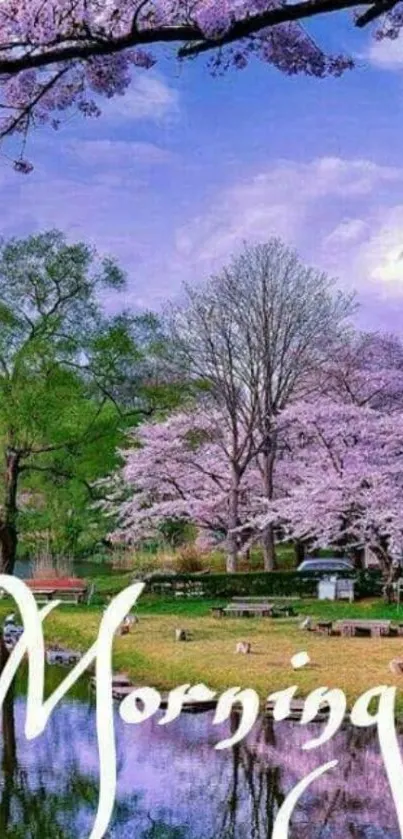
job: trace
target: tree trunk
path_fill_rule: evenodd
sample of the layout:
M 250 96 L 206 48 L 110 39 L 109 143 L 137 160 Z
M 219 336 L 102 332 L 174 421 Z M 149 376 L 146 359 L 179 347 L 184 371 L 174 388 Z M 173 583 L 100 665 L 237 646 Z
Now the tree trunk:
M 17 534 L 15 526 L 1 522 L 0 525 L 0 536 L 1 558 L 1 573 L 12 575 L 14 571 L 16 557 L 17 543 Z
M 275 570 L 277 566 L 276 559 L 276 552 L 275 547 L 273 527 L 269 526 L 265 532 L 262 541 L 264 560 L 264 571 L 271 571 Z
M 226 569 L 227 573 L 235 573 L 237 569 L 238 550 L 237 548 L 236 539 L 231 533 L 228 539 L 228 548 L 226 562 Z
M 378 560 L 380 566 L 382 571 L 386 574 L 390 571 L 392 563 L 392 558 L 389 553 L 388 547 L 385 540 L 380 540 L 381 544 L 378 546 L 371 546 L 371 549 Z
M 18 481 L 20 470 L 20 454 L 12 449 L 8 449 L 6 455 L 6 465 L 4 481 L 4 510 L 3 517 L 0 521 L 1 572 L 12 575 L 14 572 L 16 557 L 18 537 L 17 532 L 17 495 Z
M 295 566 L 297 567 L 305 560 L 306 550 L 306 545 L 302 542 L 297 540 L 294 544 Z
M 357 547 L 349 550 L 348 554 L 351 558 L 354 564 L 355 568 L 362 570 L 365 568 L 365 549 L 362 547 Z
M 238 537 L 235 531 L 239 524 L 239 473 L 233 464 L 232 469 L 231 488 L 229 502 L 228 539 L 228 548 L 226 566 L 227 573 L 233 573 L 237 571 L 238 551 Z
M 264 560 L 264 571 L 274 571 L 277 566 L 273 526 L 271 524 L 265 532 L 262 540 Z M 273 481 L 274 459 L 274 450 L 271 450 L 263 455 L 263 481 L 265 497 L 270 501 L 273 496 Z
M 10 821 L 12 800 L 14 788 L 15 778 L 17 771 L 17 758 L 15 724 L 14 713 L 14 691 L 15 683 L 14 679 L 3 702 L 2 713 L 2 726 L 3 744 L 2 769 L 3 779 L 2 792 L 0 802 L 0 835 L 7 836 Z M 2 673 L 8 659 L 9 655 L 2 638 L 0 640 L 0 673 Z

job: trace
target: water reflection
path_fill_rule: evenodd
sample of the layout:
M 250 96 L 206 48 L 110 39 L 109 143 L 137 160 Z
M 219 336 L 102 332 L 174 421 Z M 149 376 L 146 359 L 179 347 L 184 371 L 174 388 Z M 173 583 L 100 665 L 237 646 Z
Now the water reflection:
M 334 741 L 313 752 L 302 752 L 301 745 L 319 731 L 317 726 L 302 727 L 292 723 L 275 724 L 262 719 L 248 740 L 228 751 L 218 753 L 213 747 L 226 733 L 212 725 L 212 713 L 194 716 L 184 715 L 171 725 L 160 727 L 155 719 L 136 727 L 126 725 L 116 716 L 116 726 L 119 775 L 116 807 L 108 839 L 203 839 L 270 839 L 276 814 L 288 791 L 313 768 L 329 760 L 338 758 L 339 766 L 319 780 L 303 798 L 296 813 L 289 839 L 400 839 L 393 805 L 375 737 L 369 732 L 346 727 Z M 98 771 L 94 707 L 89 698 L 87 684 L 84 679 L 55 711 L 43 735 L 35 741 L 27 742 L 24 736 L 25 701 L 22 686 L 17 684 L 7 698 L 2 716 L 0 807 L 0 835 L 15 839 L 84 839 L 89 835 L 96 811 L 98 792 Z M 52 683 L 61 676 L 53 668 L 50 677 Z

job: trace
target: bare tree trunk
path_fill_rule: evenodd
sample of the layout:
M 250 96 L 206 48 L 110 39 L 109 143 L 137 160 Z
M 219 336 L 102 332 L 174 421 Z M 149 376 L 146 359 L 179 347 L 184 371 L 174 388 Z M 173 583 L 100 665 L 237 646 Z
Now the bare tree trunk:
M 275 570 L 277 566 L 275 545 L 273 527 L 269 526 L 266 530 L 263 537 L 262 541 L 264 561 L 264 571 L 271 571 Z
M 352 548 L 347 552 L 352 560 L 356 569 L 363 570 L 365 567 L 365 549 L 360 547 Z
M 234 464 L 232 464 L 232 476 L 231 480 L 232 484 L 231 488 L 229 501 L 228 542 L 228 548 L 226 566 L 227 573 L 233 573 L 237 571 L 238 551 L 238 537 L 235 531 L 239 524 L 239 473 Z
M 3 518 L 0 522 L 1 572 L 8 574 L 13 574 L 15 565 L 18 539 L 17 528 L 17 495 L 18 481 L 20 470 L 20 454 L 12 449 L 8 449 L 6 455 L 6 467 L 4 481 L 4 513 Z
M 294 544 L 295 566 L 297 567 L 304 561 L 306 552 L 306 545 L 302 542 L 297 540 Z
M 276 554 L 273 526 L 271 524 L 265 531 L 262 541 L 264 560 L 264 571 L 274 571 L 277 567 Z M 265 496 L 270 501 L 273 496 L 273 476 L 275 455 L 273 447 L 268 453 L 264 453 L 263 458 L 263 483 Z
M 389 552 L 389 547 L 385 539 L 380 539 L 380 546 L 371 546 L 371 549 L 378 560 L 382 571 L 387 574 L 390 571 L 392 563 L 392 558 Z

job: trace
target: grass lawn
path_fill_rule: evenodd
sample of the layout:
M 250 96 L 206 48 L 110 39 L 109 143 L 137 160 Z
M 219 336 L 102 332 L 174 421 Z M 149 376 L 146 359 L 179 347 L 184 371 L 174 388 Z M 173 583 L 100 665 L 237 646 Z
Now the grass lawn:
M 135 682 L 166 689 L 182 684 L 203 682 L 214 689 L 221 690 L 235 686 L 255 688 L 262 699 L 271 692 L 297 684 L 302 695 L 321 685 L 343 688 L 350 702 L 364 691 L 379 684 L 400 684 L 400 679 L 389 673 L 388 664 L 391 659 L 403 655 L 403 639 L 331 638 L 301 631 L 296 619 L 234 618 L 215 619 L 210 614 L 210 609 L 218 601 L 184 600 L 146 596 L 141 599 L 137 610 L 140 620 L 130 635 L 116 639 L 114 669 L 127 671 Z M 45 634 L 48 641 L 57 642 L 85 651 L 96 637 L 102 615 L 102 606 L 75 607 L 64 605 L 47 618 Z M 357 617 L 403 619 L 403 606 L 399 617 L 396 606 L 385 606 L 382 602 L 369 600 L 351 604 L 314 601 L 300 601 L 295 605 L 299 614 L 327 618 Z M 302 649 L 308 651 L 312 663 L 302 671 L 294 672 L 289 664 L 291 656 Z M 190 643 L 175 643 L 174 632 L 179 625 L 194 634 Z M 252 654 L 248 656 L 234 654 L 237 640 L 249 640 L 252 645 Z M 2 602 L 0 609 L 0 620 L 10 609 L 10 603 Z M 398 705 L 403 709 L 403 693 Z

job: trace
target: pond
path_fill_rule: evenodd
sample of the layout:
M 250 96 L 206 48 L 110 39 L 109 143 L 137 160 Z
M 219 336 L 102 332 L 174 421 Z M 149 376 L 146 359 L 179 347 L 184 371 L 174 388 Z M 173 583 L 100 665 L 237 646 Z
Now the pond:
M 82 560 L 73 561 L 71 572 L 74 576 L 90 579 L 106 571 L 113 576 L 114 571 L 113 566 L 106 563 L 99 563 Z M 31 562 L 25 559 L 20 561 L 20 559 L 15 562 L 14 575 L 23 580 L 30 579 L 32 576 L 33 567 Z
M 212 726 L 213 714 L 184 714 L 176 721 L 162 728 L 155 717 L 137 727 L 125 725 L 116 713 L 118 786 L 114 816 L 107 837 L 114 839 L 270 839 L 276 814 L 287 792 L 313 768 L 337 757 L 339 765 L 316 782 L 303 797 L 295 813 L 289 839 L 400 839 L 394 807 L 375 737 L 371 731 L 346 727 L 328 744 L 309 753 L 300 749 L 304 742 L 318 732 L 320 725 L 300 727 L 297 723 L 276 723 L 262 718 L 247 740 L 227 751 L 215 751 L 214 746 L 225 734 L 225 727 Z M 28 743 L 24 736 L 25 697 L 22 684 L 17 683 L 3 710 L 2 728 L 0 802 L 0 835 L 15 839 L 85 839 L 90 833 L 97 807 L 98 793 L 98 764 L 94 705 L 89 693 L 88 682 L 84 677 L 54 712 L 43 735 Z M 48 688 L 52 690 L 65 674 L 52 667 L 48 677 Z

